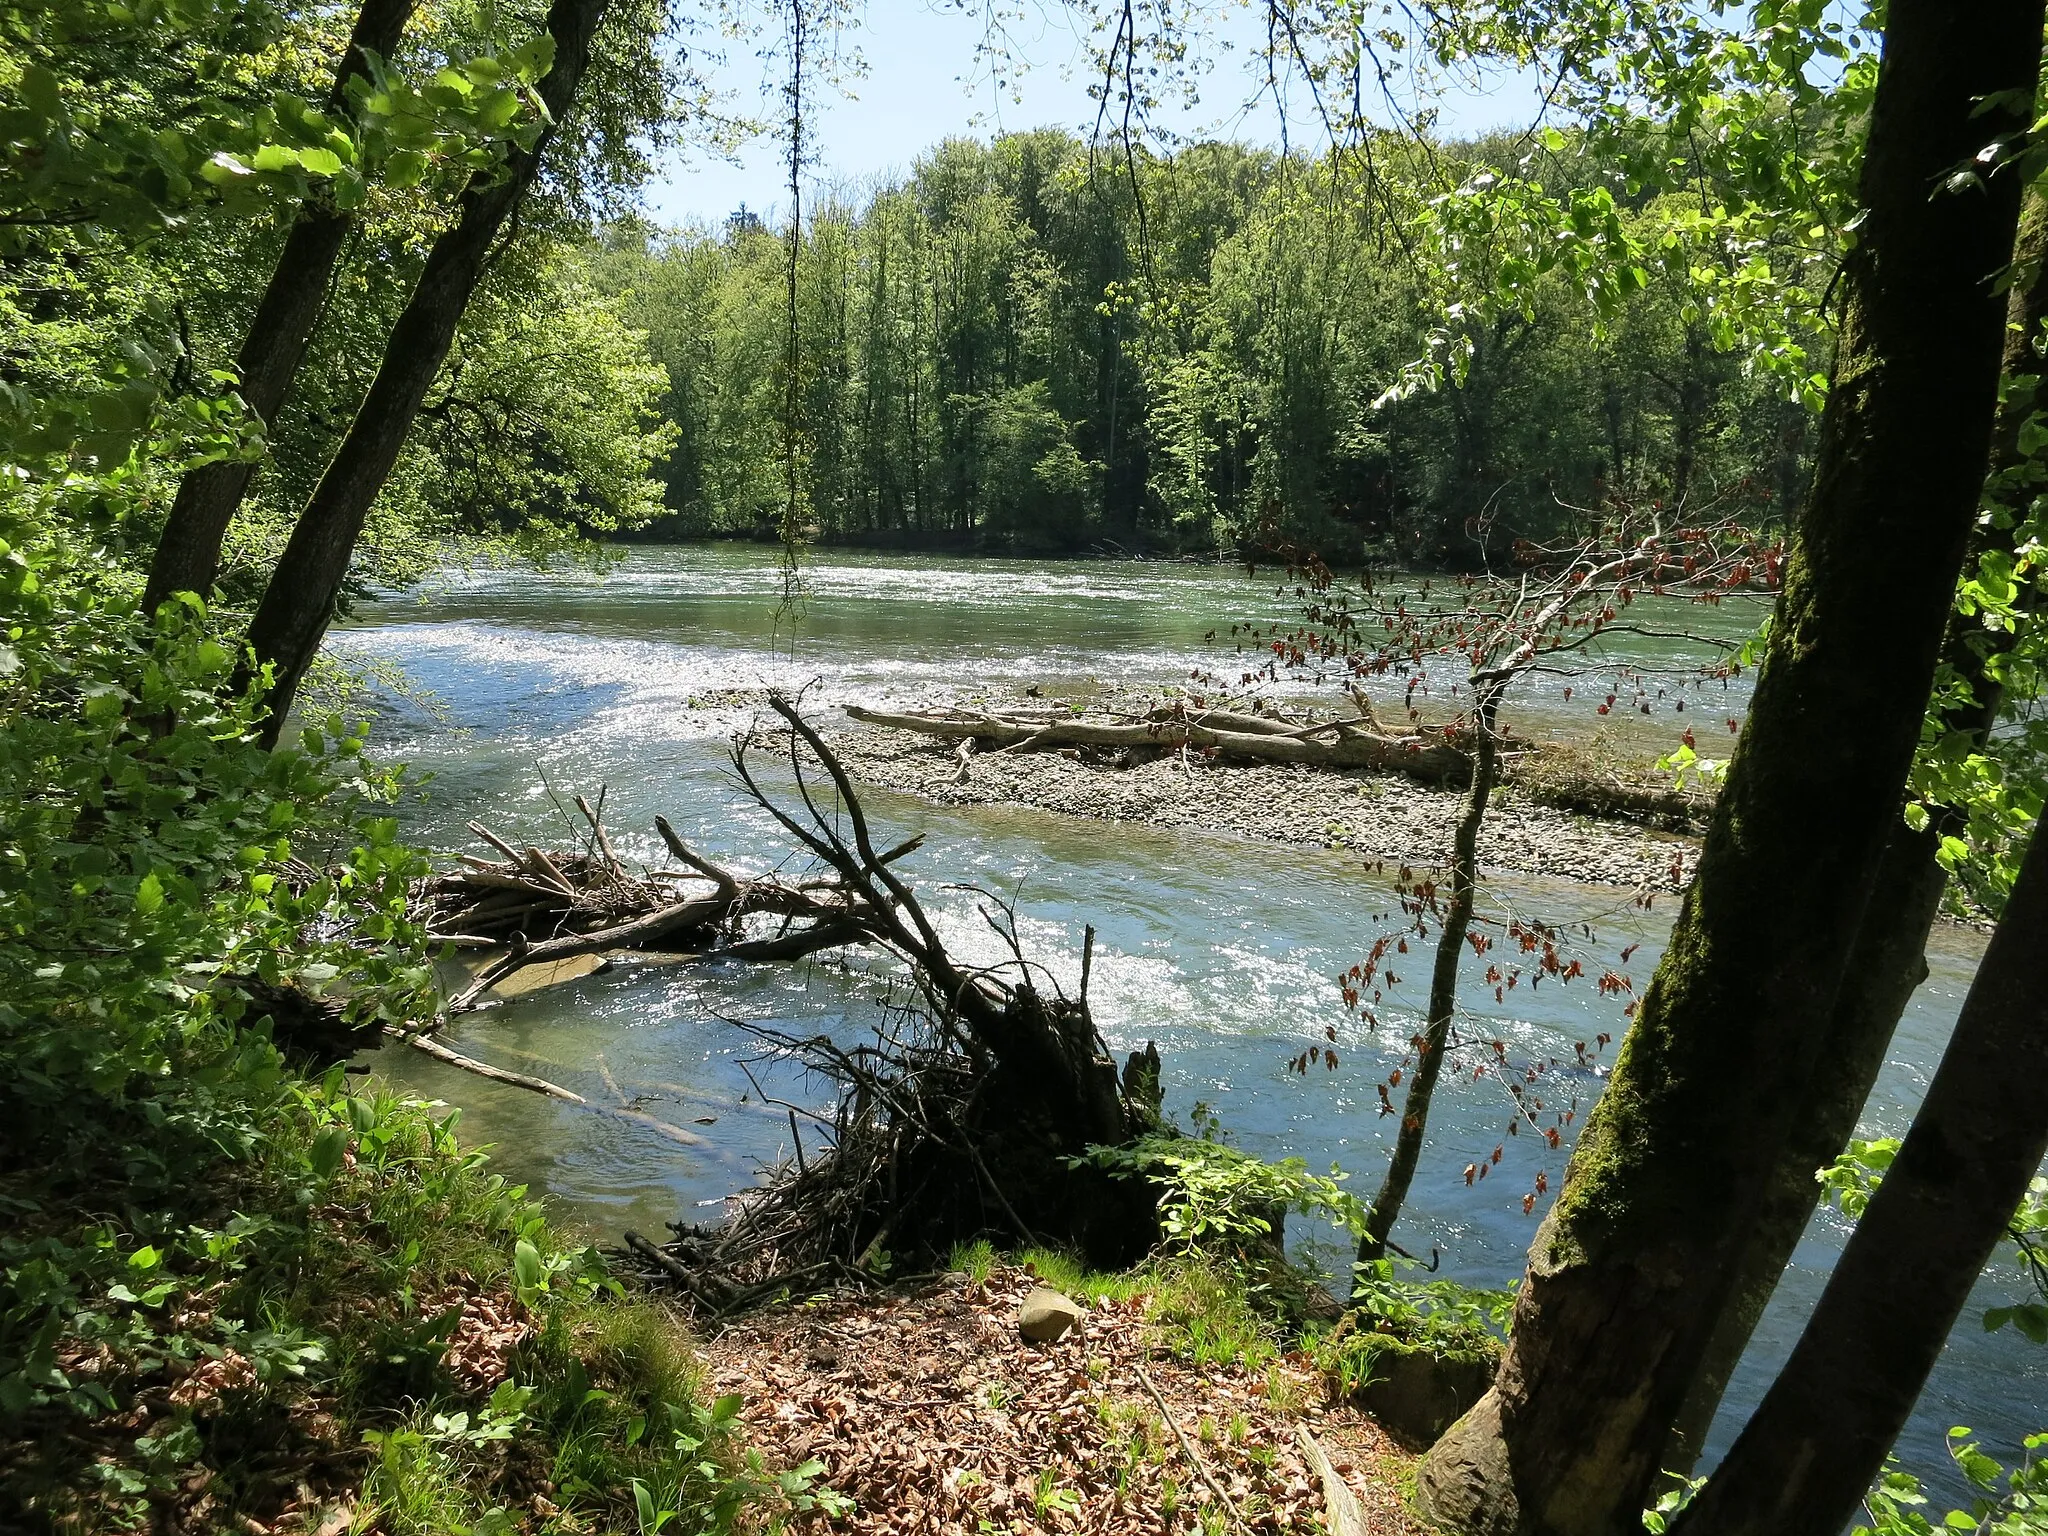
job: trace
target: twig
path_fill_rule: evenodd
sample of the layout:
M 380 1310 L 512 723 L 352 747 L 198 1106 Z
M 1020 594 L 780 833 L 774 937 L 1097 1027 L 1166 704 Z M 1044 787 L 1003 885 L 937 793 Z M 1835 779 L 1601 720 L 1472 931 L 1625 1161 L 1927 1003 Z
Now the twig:
M 537 847 L 530 847 L 525 851 L 529 869 L 551 881 L 560 891 L 574 899 L 576 895 L 575 888 L 547 855 Z
M 1136 1374 L 1157 1405 L 1167 1426 L 1171 1429 L 1184 1454 L 1201 1476 L 1211 1491 L 1227 1511 L 1240 1531 L 1249 1531 L 1236 1505 L 1215 1477 L 1204 1460 L 1199 1456 L 1173 1417 L 1170 1408 L 1142 1364 L 1133 1364 Z
M 1326 1505 L 1326 1526 L 1329 1536 L 1368 1536 L 1368 1529 L 1363 1511 L 1354 1492 L 1340 1474 L 1320 1444 L 1305 1425 L 1298 1425 L 1297 1430 L 1299 1442 L 1310 1465 L 1321 1481 Z
M 623 1234 L 624 1241 L 631 1250 L 650 1261 L 684 1287 L 691 1297 L 710 1312 L 716 1313 L 720 1306 L 705 1294 L 687 1268 L 638 1232 L 628 1229 Z
M 691 851 L 682 841 L 666 818 L 658 815 L 655 820 L 657 830 L 673 855 L 687 866 L 715 882 L 722 893 L 729 898 L 737 892 L 739 883 L 734 875 Z
M 603 854 L 610 868 L 615 875 L 622 873 L 622 866 L 611 845 L 602 823 L 602 806 L 606 790 L 601 788 L 598 808 L 593 809 L 586 797 L 580 794 L 576 795 L 573 802 L 589 823 L 596 846 Z
M 521 856 L 510 844 L 487 828 L 480 821 L 472 820 L 467 823 L 468 828 L 482 840 L 500 851 L 516 867 L 523 864 Z
M 575 1104 L 588 1107 L 588 1101 L 575 1092 L 544 1079 L 491 1066 L 456 1052 L 424 1035 L 387 1031 L 416 1049 L 450 1065 L 483 1077 L 534 1091 Z

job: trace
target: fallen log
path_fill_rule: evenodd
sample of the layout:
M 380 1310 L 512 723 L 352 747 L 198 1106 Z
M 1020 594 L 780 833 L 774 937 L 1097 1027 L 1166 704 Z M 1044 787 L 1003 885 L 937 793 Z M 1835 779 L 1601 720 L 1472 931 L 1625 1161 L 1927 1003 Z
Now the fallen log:
M 1329 769 L 1366 768 L 1399 772 L 1440 784 L 1459 784 L 1470 776 L 1469 758 L 1452 744 L 1418 735 L 1391 737 L 1372 732 L 1361 722 L 1334 721 L 1307 727 L 1263 720 L 1256 728 L 1224 729 L 1196 722 L 1197 717 L 1155 719 L 1123 725 L 1078 719 L 1046 723 L 1014 720 L 991 714 L 884 712 L 848 704 L 846 714 L 860 723 L 906 730 L 945 739 L 1029 750 L 1066 746 L 1168 750 L 1188 746 L 1229 759 L 1286 763 Z M 1239 716 L 1232 723 L 1247 724 L 1258 717 Z M 1315 739 L 1322 733 L 1334 734 L 1334 740 Z
M 1455 787 L 1469 781 L 1470 762 L 1461 740 L 1438 731 L 1400 736 L 1385 734 L 1370 713 L 1316 723 L 1177 705 L 1153 710 L 1139 723 L 960 711 L 886 712 L 849 705 L 846 712 L 855 721 L 958 742 L 961 752 L 984 742 L 1003 754 L 1066 746 L 1183 751 L 1190 747 L 1239 761 L 1299 764 L 1325 770 L 1364 769 L 1401 773 L 1434 786 Z M 1628 820 L 1676 831 L 1698 831 L 1712 812 L 1714 796 L 1653 781 L 1627 781 L 1614 774 L 1589 771 L 1570 748 L 1539 747 L 1517 738 L 1508 744 L 1511 756 L 1501 782 L 1540 804 L 1599 817 Z M 965 757 L 954 781 L 968 777 Z

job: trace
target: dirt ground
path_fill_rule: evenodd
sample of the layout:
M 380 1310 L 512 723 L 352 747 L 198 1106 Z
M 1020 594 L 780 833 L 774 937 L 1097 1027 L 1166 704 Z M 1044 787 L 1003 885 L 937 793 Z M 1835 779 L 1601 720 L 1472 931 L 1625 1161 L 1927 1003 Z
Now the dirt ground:
M 818 1481 L 855 1501 L 830 1527 L 848 1533 L 1087 1533 L 1091 1536 L 1309 1533 L 1327 1522 L 1324 1486 L 1303 1452 L 1302 1430 L 1314 1435 L 1363 1508 L 1364 1530 L 1376 1536 L 1410 1536 L 1421 1529 L 1405 1514 L 1402 1489 L 1410 1459 L 1356 1409 L 1325 1403 L 1320 1381 L 1301 1358 L 1280 1357 L 1253 1371 L 1236 1364 L 1195 1364 L 1164 1351 L 1143 1299 L 1100 1301 L 1058 1342 L 1034 1345 L 1019 1336 L 1018 1306 L 1037 1281 L 1025 1268 L 998 1266 L 980 1283 L 965 1275 L 941 1276 L 904 1295 L 824 1299 L 753 1315 L 707 1341 L 701 1351 L 716 1391 L 742 1393 L 749 1437 L 773 1466 L 823 1465 Z

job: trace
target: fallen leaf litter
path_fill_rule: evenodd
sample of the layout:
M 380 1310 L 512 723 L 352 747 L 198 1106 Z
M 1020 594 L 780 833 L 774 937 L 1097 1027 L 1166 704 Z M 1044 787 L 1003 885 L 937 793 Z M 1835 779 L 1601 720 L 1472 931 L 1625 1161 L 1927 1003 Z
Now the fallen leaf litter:
M 1386 1477 L 1404 1458 L 1373 1422 L 1350 1407 L 1327 1405 L 1313 1371 L 1296 1358 L 1254 1371 L 1235 1364 L 1195 1365 L 1162 1349 L 1143 1298 L 1100 1301 L 1056 1343 L 1032 1344 L 1018 1335 L 1018 1305 L 1038 1280 L 1022 1268 L 998 1267 L 981 1283 L 952 1274 L 911 1295 L 836 1294 L 749 1315 L 708 1340 L 701 1351 L 715 1390 L 741 1394 L 748 1438 L 772 1466 L 823 1463 L 822 1483 L 855 1503 L 829 1526 L 850 1536 L 1050 1531 L 1085 1536 L 1277 1536 L 1322 1528 L 1324 1495 L 1296 1437 L 1304 1425 L 1317 1437 L 1361 1502 L 1372 1536 L 1412 1536 L 1417 1530 Z

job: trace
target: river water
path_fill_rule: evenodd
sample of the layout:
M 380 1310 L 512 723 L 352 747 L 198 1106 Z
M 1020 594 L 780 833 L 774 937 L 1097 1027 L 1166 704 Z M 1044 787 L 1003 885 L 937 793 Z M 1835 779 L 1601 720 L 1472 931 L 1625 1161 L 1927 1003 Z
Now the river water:
M 766 687 L 807 688 L 814 717 L 829 720 L 845 702 L 905 705 L 1034 685 L 1075 698 L 1097 686 L 1186 682 L 1194 673 L 1240 678 L 1259 658 L 1234 650 L 1229 627 L 1288 616 L 1272 582 L 1226 568 L 1113 562 L 1042 563 L 820 554 L 809 560 L 799 612 L 789 612 L 772 549 L 693 546 L 627 551 L 609 571 L 451 573 L 423 590 L 367 608 L 330 643 L 343 661 L 395 666 L 423 697 L 381 711 L 378 750 L 431 777 L 407 812 L 411 835 L 443 853 L 479 848 L 463 825 L 476 817 L 517 842 L 560 845 L 573 834 L 548 792 L 606 794 L 606 820 L 624 857 L 662 860 L 651 817 L 664 812 L 691 843 L 749 870 L 787 864 L 786 841 L 731 776 L 728 748 Z M 1013 898 L 1026 949 L 1073 984 L 1084 923 L 1099 930 L 1090 1000 L 1117 1050 L 1158 1042 L 1171 1112 L 1207 1103 L 1248 1150 L 1347 1169 L 1369 1197 L 1391 1138 L 1375 1095 L 1411 1030 L 1396 997 L 1376 1034 L 1346 1014 L 1332 978 L 1362 957 L 1395 900 L 1356 855 L 1014 808 L 944 808 L 877 791 L 868 800 L 891 837 L 924 831 L 926 847 L 907 865 L 957 953 L 998 959 L 967 883 Z M 734 1017 L 846 1034 L 867 1028 L 888 981 L 864 965 L 824 961 L 803 966 L 692 970 L 627 965 L 466 1018 L 449 1038 L 463 1050 L 663 1121 L 674 1134 L 488 1082 L 409 1053 L 387 1053 L 380 1070 L 463 1111 L 466 1141 L 494 1144 L 496 1165 L 546 1195 L 561 1219 L 598 1237 L 715 1215 L 719 1199 L 791 1150 L 788 1117 L 763 1105 L 741 1064 L 756 1054 Z M 1397 1237 L 1467 1283 L 1498 1286 L 1514 1278 L 1548 1196 L 1523 1212 L 1540 1176 L 1554 1193 L 1568 1148 L 1502 1135 L 1511 1114 L 1498 1081 L 1457 1077 L 1438 1089 L 1428 1147 Z M 1678 713 L 1678 675 L 1711 653 L 1666 639 L 1623 637 L 1613 676 L 1532 680 L 1505 712 L 1519 731 L 1543 739 L 1613 732 L 1668 749 L 1690 722 L 1709 756 L 1741 713 L 1743 682 L 1696 687 Z M 2016 1266 L 1987 1275 L 1939 1365 L 1899 1454 L 1950 1490 L 1942 1432 L 1969 1423 L 2003 1457 L 2048 1420 L 2048 1350 L 1979 1328 L 1982 1307 L 2021 1296 Z M 1588 970 L 1615 963 L 1641 985 L 1656 964 L 1670 902 L 1642 911 L 1620 890 L 1506 875 L 1492 881 L 1493 899 L 1545 922 L 1583 924 Z M 1868 1109 L 1865 1135 L 1902 1133 L 1950 1028 L 1981 943 L 1972 934 L 1943 932 Z M 1467 977 L 1473 1028 L 1507 1041 L 1517 1061 L 1573 1059 L 1573 1044 L 1622 1031 L 1621 1004 L 1585 985 L 1510 991 L 1500 1004 Z M 1723 1449 L 1783 1358 L 1844 1237 L 1838 1215 L 1818 1214 L 1722 1410 L 1710 1450 Z M 1602 1076 L 1573 1066 L 1543 1079 L 1547 1110 L 1590 1105 Z M 1658 622 L 1739 638 L 1754 611 L 1669 612 Z M 1337 1028 L 1338 1066 L 1295 1076 L 1288 1061 Z M 1506 1144 L 1502 1162 L 1469 1187 L 1462 1170 Z M 755 1069 L 775 1095 L 817 1091 Z M 1266 692 L 1331 695 L 1308 677 Z M 1742 1092 L 1743 1062 L 1728 1062 L 1728 1093 Z

